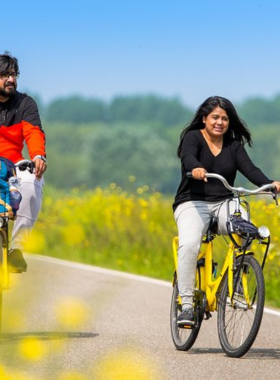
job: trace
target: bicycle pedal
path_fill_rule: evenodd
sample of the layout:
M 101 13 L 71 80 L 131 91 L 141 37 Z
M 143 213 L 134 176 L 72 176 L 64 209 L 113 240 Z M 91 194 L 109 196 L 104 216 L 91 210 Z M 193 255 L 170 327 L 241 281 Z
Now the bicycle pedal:
M 205 314 L 204 320 L 209 320 L 212 316 L 212 314 L 208 311 L 206 311 Z

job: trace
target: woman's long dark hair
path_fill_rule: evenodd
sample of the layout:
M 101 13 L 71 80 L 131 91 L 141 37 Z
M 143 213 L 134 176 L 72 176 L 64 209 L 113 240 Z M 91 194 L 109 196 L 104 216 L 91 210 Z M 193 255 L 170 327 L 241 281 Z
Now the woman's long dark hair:
M 177 152 L 179 159 L 181 156 L 181 152 L 183 140 L 186 134 L 187 133 L 192 130 L 197 130 L 204 129 L 205 125 L 203 122 L 203 117 L 209 115 L 215 108 L 219 107 L 226 111 L 229 118 L 229 127 L 226 133 L 225 132 L 225 137 L 230 136 L 238 140 L 243 144 L 247 143 L 251 147 L 253 143 L 251 138 L 251 134 L 245 122 L 241 119 L 239 117 L 235 108 L 231 102 L 227 99 L 219 96 L 214 96 L 206 99 L 197 110 L 194 117 L 191 122 L 182 132 L 180 138 L 180 142 L 178 147 Z

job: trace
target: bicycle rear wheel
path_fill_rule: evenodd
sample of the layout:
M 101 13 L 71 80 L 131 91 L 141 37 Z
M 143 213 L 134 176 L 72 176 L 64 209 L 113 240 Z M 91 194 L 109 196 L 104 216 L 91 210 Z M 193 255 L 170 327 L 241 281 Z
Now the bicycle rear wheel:
M 177 323 L 177 319 L 182 310 L 182 308 L 179 302 L 179 295 L 177 279 L 176 279 L 174 284 L 171 303 L 170 318 L 171 333 L 173 342 L 177 350 L 186 351 L 192 347 L 195 342 L 199 332 L 203 318 L 204 312 L 204 307 L 195 304 L 195 312 L 197 316 L 197 321 L 195 327 L 185 328 L 178 327 Z
M 265 296 L 265 284 L 262 270 L 257 260 L 252 256 L 245 256 L 243 262 L 240 256 L 237 260 L 237 268 L 242 266 L 237 280 L 237 284 L 232 303 L 230 299 L 228 289 L 228 275 L 225 276 L 225 280 L 222 287 L 221 296 L 219 301 L 217 325 L 220 343 L 225 353 L 231 357 L 240 357 L 247 353 L 254 342 L 260 328 L 263 312 Z M 234 277 L 236 281 L 237 272 Z
M 1 335 L 2 327 L 2 313 L 3 295 L 3 285 L 4 281 L 3 264 L 3 236 L 1 232 L 0 235 L 0 333 Z

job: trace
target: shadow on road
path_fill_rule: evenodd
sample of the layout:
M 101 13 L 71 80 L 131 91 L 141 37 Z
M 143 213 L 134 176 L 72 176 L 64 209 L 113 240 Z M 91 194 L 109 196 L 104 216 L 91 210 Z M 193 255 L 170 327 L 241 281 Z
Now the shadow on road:
M 193 348 L 189 351 L 187 352 L 190 354 L 212 354 L 223 353 L 223 350 L 218 348 Z
M 58 340 L 73 339 L 83 339 L 94 338 L 98 336 L 100 334 L 95 333 L 83 332 L 23 332 L 21 333 L 2 333 L 0 339 L 0 345 L 4 345 L 8 343 L 11 343 L 16 342 L 25 338 L 35 338 L 44 341 Z
M 242 358 L 242 359 L 246 359 L 253 360 L 251 359 L 264 360 L 270 359 L 272 360 L 276 359 L 280 360 L 280 349 L 275 349 L 255 348 L 251 348 Z M 190 354 L 223 354 L 226 356 L 222 349 L 216 348 L 193 348 L 187 353 Z
M 251 359 L 263 360 L 272 359 L 280 359 L 280 349 L 274 349 L 256 348 L 251 348 L 244 358 Z

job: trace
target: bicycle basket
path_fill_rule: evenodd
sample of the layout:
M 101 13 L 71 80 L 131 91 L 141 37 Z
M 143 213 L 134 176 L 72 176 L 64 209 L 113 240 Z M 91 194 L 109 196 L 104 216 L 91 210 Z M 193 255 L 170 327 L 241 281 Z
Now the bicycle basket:
M 242 218 L 240 214 L 234 214 L 230 216 L 229 227 L 229 231 L 230 233 L 234 233 L 244 238 L 248 238 L 249 237 L 254 238 L 258 236 L 258 229 L 254 224 L 249 221 Z

